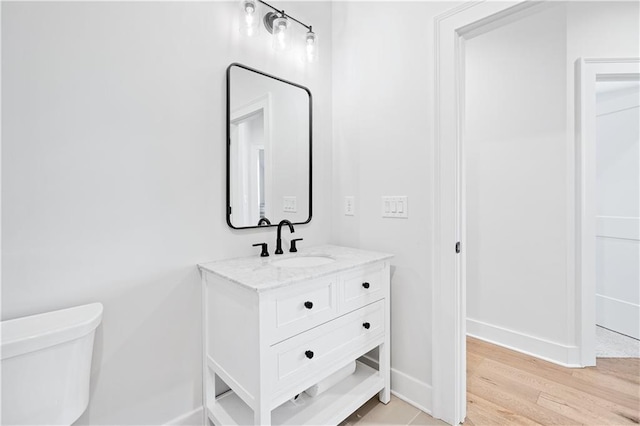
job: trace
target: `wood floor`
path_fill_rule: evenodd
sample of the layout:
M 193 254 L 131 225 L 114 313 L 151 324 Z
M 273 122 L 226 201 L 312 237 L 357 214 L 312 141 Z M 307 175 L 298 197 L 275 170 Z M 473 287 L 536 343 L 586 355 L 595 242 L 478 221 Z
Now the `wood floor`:
M 640 358 L 598 358 L 596 367 L 576 369 L 566 368 L 471 338 L 467 338 L 467 418 L 463 425 L 501 425 L 506 424 L 539 425 L 623 425 L 640 423 Z
M 640 415 L 640 358 L 598 358 L 596 368 L 570 369 L 475 339 L 467 338 L 467 416 L 464 426 L 510 425 L 638 425 Z M 339 426 L 396 425 L 447 425 L 443 422 L 394 397 L 388 405 L 380 404 L 376 395 Z

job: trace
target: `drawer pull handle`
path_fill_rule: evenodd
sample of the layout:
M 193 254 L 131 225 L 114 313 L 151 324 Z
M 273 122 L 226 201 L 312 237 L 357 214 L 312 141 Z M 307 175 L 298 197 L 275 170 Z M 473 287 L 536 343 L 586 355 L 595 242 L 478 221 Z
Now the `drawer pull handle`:
M 370 323 L 368 322 L 364 322 L 363 325 L 364 328 L 366 329 L 370 329 Z
M 305 356 L 309 359 L 312 359 L 314 355 L 313 351 L 308 350 L 305 352 Z
M 364 282 L 363 284 L 362 282 L 362 287 L 365 287 L 363 288 L 368 289 L 370 286 L 369 282 Z
M 304 304 L 305 308 L 310 309 L 314 308 L 313 307 L 313 303 L 311 301 L 308 301 L 304 302 Z

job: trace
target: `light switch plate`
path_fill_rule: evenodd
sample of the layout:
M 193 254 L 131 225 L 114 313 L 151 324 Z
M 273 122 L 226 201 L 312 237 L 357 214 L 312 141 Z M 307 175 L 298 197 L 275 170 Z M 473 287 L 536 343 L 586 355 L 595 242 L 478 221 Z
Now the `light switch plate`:
M 408 196 L 382 196 L 381 212 L 383 218 L 408 218 Z
M 345 196 L 344 199 L 344 214 L 347 216 L 354 216 L 355 214 L 355 205 L 354 196 Z
M 283 199 L 283 211 L 289 213 L 296 213 L 297 211 L 297 197 L 295 196 L 284 196 Z

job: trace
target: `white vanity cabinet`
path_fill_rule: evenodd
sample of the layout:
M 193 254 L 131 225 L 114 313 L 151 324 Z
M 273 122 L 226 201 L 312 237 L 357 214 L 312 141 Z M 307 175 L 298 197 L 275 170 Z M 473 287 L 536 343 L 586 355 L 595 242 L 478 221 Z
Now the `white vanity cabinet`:
M 205 411 L 215 425 L 242 424 L 288 424 L 293 425 L 316 424 L 338 424 L 378 392 L 381 402 L 387 403 L 390 397 L 389 304 L 390 282 L 390 255 L 334 246 L 321 246 L 292 254 L 267 258 L 256 257 L 200 264 L 203 284 L 203 331 L 204 389 Z M 311 398 L 304 391 L 376 347 L 379 353 L 377 369 L 358 361 L 355 373 L 320 395 Z M 273 266 L 271 262 L 284 257 L 324 256 L 333 259 L 332 263 L 315 267 L 285 268 Z M 219 376 L 232 390 L 216 397 L 215 375 Z

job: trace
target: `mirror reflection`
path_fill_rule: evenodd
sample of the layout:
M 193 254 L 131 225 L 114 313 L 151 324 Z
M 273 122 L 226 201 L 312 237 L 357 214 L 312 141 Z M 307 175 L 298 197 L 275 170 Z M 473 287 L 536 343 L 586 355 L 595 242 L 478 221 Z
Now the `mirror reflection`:
M 261 226 L 275 225 L 285 218 L 295 224 L 306 223 L 311 220 L 311 94 L 307 88 L 238 64 L 231 64 L 227 71 L 227 115 L 228 119 L 227 176 L 227 223 L 234 228 L 247 228 Z

